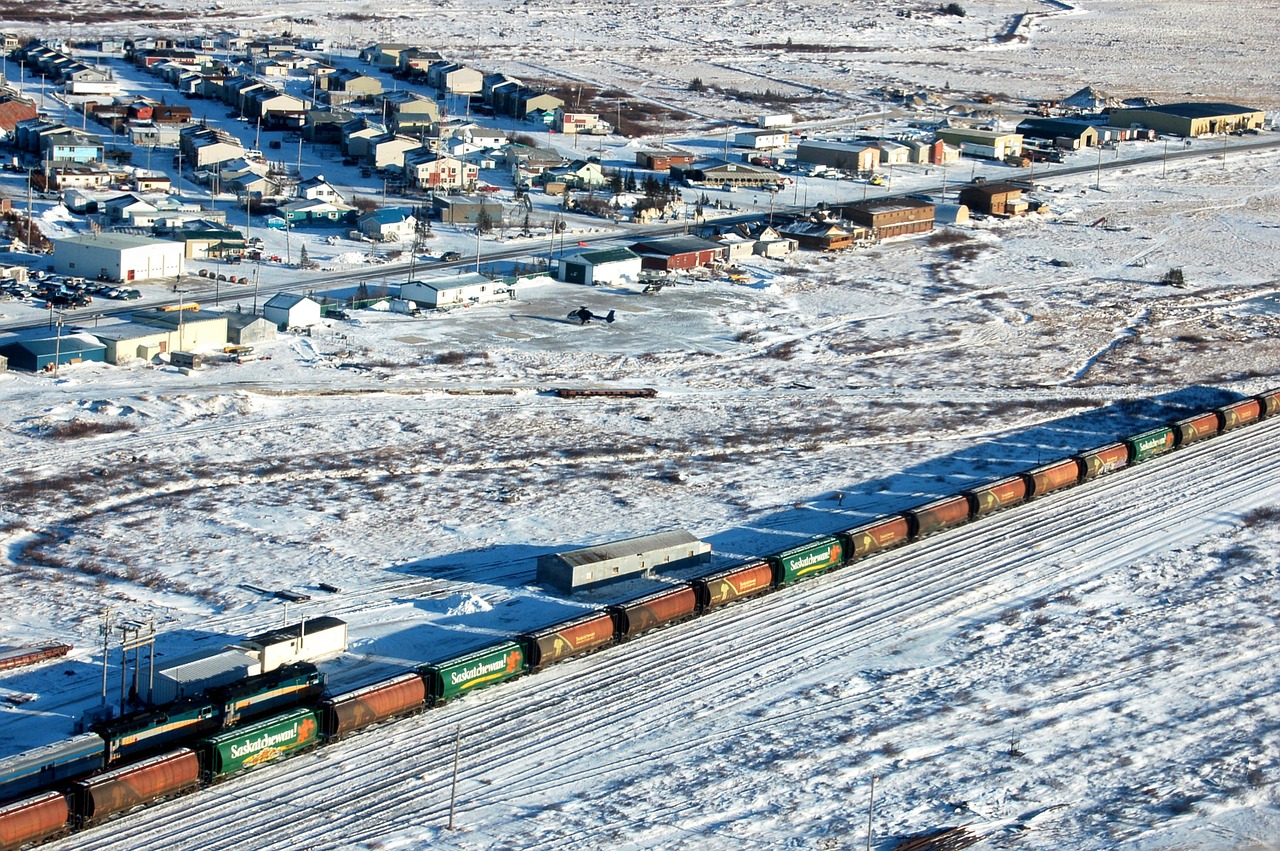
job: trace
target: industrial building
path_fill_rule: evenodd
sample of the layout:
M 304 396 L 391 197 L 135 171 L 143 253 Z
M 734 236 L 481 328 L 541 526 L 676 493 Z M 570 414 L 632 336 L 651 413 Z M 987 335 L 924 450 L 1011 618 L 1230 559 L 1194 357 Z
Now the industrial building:
M 304 661 L 315 662 L 338 655 L 347 650 L 347 623 L 335 617 L 321 616 L 246 638 L 242 643 L 247 649 L 256 653 L 261 665 L 261 672 L 266 673 L 284 666 Z
M 606 583 L 641 575 L 649 575 L 658 567 L 673 568 L 708 562 L 711 557 L 711 545 L 701 541 L 685 530 L 675 529 L 654 534 L 552 554 L 540 556 L 537 561 L 537 581 L 567 593 L 587 589 Z
M 639 280 L 642 264 L 641 256 L 626 248 L 612 248 L 582 252 L 574 256 L 560 260 L 558 276 L 561 281 L 589 285 L 634 283 Z
M 1028 202 L 1022 198 L 1022 187 L 1003 182 L 978 184 L 964 187 L 960 191 L 958 201 L 972 211 L 997 216 L 1013 216 L 1025 214 L 1029 208 Z
M 261 315 L 250 313 L 235 312 L 226 314 L 228 328 L 227 337 L 227 343 L 238 345 L 249 345 L 266 342 L 276 339 L 278 330 L 277 325 Z
M 1002 160 L 1009 156 L 1022 155 L 1023 136 L 1016 133 L 951 127 L 939 129 L 936 134 L 938 139 L 959 148 L 963 154 L 973 157 Z
M 879 165 L 881 153 L 875 146 L 867 144 L 854 144 L 816 140 L 802 142 L 797 146 L 795 159 L 798 164 L 818 165 L 850 172 L 865 173 L 874 171 Z
M 1261 129 L 1265 120 L 1265 113 L 1261 110 L 1220 102 L 1189 102 L 1130 108 L 1115 108 L 1109 114 L 1109 124 L 1119 127 L 1143 126 L 1159 132 L 1189 137 Z
M 432 309 L 469 306 L 488 302 L 514 299 L 514 290 L 501 281 L 496 281 L 477 273 L 467 273 L 449 278 L 429 281 L 411 281 L 401 285 L 400 298 Z
M 183 273 L 185 246 L 180 242 L 126 234 L 100 233 L 53 240 L 55 248 L 53 259 L 55 271 L 60 274 L 116 282 L 132 282 L 171 278 L 175 280 Z
M 152 327 L 167 333 L 165 349 L 169 352 L 178 351 L 197 352 L 223 348 L 227 341 L 227 319 L 224 314 L 196 309 L 181 310 L 163 309 L 149 309 L 133 312 L 132 317 L 133 322 Z
M 52 368 L 56 365 L 63 366 L 85 362 L 105 362 L 105 346 L 95 338 L 86 333 L 80 332 L 40 338 L 22 339 L 0 342 L 0 356 L 6 359 L 9 368 L 36 372 Z

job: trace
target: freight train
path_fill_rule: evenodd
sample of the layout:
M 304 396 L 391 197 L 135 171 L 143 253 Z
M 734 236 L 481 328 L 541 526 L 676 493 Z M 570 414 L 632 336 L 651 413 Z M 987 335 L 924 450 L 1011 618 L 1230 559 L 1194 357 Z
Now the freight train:
M 323 675 L 307 662 L 206 691 L 205 695 L 101 724 L 90 733 L 0 761 L 0 851 L 9 851 L 95 824 L 141 805 L 189 791 L 289 755 L 344 738 L 384 721 L 409 715 L 570 658 L 597 651 L 650 631 L 850 565 L 874 554 L 1096 478 L 1280 413 L 1279 388 L 827 535 L 815 537 L 798 546 L 672 584 L 666 589 L 628 600 L 441 661 L 427 663 L 372 684 L 335 694 L 325 691 Z

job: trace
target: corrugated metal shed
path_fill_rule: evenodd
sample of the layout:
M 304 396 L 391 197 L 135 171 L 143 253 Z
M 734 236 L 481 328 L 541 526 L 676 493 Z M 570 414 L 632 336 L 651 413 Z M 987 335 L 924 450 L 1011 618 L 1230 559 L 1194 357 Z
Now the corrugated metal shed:
M 539 556 L 537 564 L 538 580 L 566 592 L 582 589 L 652 571 L 655 567 L 667 567 L 709 561 L 712 547 L 681 528 L 615 542 L 595 545 L 565 552 Z
M 240 649 L 230 648 L 214 654 L 187 658 L 156 671 L 154 679 L 153 702 L 157 704 L 168 703 L 181 698 L 198 695 L 207 688 L 232 683 L 238 680 L 261 673 L 261 666 L 257 656 Z

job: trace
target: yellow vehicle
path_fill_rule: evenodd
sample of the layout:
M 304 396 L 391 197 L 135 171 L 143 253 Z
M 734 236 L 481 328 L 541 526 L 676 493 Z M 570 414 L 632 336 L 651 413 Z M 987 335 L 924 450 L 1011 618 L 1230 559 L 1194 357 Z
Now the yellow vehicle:
M 873 173 L 868 180 L 870 185 L 880 186 L 885 184 L 885 178 L 881 175 L 877 173 Z

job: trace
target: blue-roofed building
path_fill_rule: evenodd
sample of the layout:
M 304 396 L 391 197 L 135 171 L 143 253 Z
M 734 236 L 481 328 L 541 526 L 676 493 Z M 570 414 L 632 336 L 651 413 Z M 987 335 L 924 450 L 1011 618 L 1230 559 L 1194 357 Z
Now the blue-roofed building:
M 11 369 L 20 369 L 35 372 L 53 368 L 55 363 L 61 366 L 83 362 L 105 362 L 106 345 L 86 333 L 68 333 L 62 335 L 36 338 L 14 339 L 0 343 L 0 354 L 7 358 Z
M 364 213 L 357 220 L 357 228 L 361 234 L 376 241 L 399 242 L 411 242 L 417 226 L 417 220 L 409 207 L 390 207 Z

